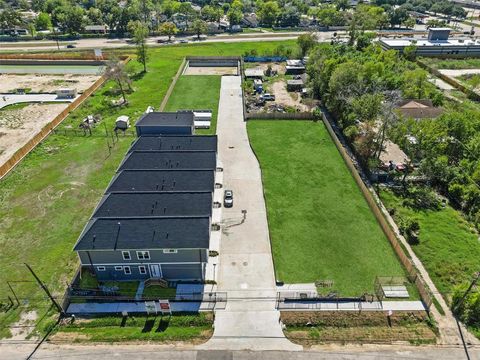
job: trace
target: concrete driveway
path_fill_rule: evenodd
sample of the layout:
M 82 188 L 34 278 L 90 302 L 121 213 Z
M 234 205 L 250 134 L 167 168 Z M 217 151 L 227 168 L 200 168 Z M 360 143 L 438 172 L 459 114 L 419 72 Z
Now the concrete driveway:
M 214 337 L 204 347 L 212 349 L 254 349 L 259 350 L 302 349 L 285 339 L 279 321 L 279 313 L 275 308 L 275 280 L 261 176 L 258 162 L 250 146 L 245 123 L 243 117 L 241 79 L 237 76 L 222 76 L 217 129 L 219 145 L 218 153 L 224 169 L 223 185 L 225 189 L 232 189 L 234 193 L 234 208 L 224 208 L 222 216 L 222 236 L 220 246 L 218 277 L 218 291 L 226 291 L 228 295 L 227 308 L 216 312 Z

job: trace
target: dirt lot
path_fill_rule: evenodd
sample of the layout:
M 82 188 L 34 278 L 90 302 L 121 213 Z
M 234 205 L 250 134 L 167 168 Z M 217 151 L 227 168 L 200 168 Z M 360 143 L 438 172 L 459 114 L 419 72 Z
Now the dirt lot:
M 34 104 L 28 105 L 20 109 L 8 110 L 0 110 L 0 166 L 6 161 L 20 148 L 26 143 L 48 123 L 54 119 L 57 115 L 69 105 L 62 102 L 58 104 Z
M 190 67 L 190 66 L 185 69 L 184 74 L 185 75 L 237 75 L 237 68 L 235 67 Z
M 48 75 L 28 74 L 24 75 L 8 74 L 0 74 L 0 93 L 7 93 L 12 92 L 16 89 L 21 88 L 28 88 L 32 92 L 48 93 L 53 92 L 60 88 L 76 88 L 78 92 L 82 92 L 92 85 L 99 77 L 91 75 L 74 75 L 70 74 L 62 75 Z
M 270 88 L 271 92 L 275 95 L 275 103 L 279 105 L 293 107 L 301 111 L 311 111 L 312 108 L 300 102 L 302 99 L 300 94 L 297 92 L 288 92 L 286 88 L 286 83 L 284 80 L 280 80 L 273 83 Z

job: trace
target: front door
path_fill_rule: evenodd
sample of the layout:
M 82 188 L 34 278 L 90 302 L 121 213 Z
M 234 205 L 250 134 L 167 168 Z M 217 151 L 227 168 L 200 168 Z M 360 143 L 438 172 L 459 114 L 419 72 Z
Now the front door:
M 150 264 L 150 273 L 152 278 L 161 278 L 162 276 L 160 266 L 159 264 Z

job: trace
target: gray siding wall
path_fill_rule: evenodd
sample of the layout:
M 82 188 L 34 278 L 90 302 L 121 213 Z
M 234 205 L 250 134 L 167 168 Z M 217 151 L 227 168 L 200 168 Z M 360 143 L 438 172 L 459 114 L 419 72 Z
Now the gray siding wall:
M 199 263 L 197 264 L 168 264 L 160 265 L 163 278 L 169 280 L 204 280 L 205 269 L 206 263 Z M 151 277 L 148 265 L 145 265 L 147 273 L 143 274 L 140 273 L 139 266 L 135 265 L 130 265 L 131 274 L 125 274 L 124 269 L 120 270 L 116 270 L 114 265 L 105 266 L 105 271 L 99 271 L 95 265 L 94 270 L 98 280 L 101 281 L 120 281 L 145 280 Z
M 88 251 L 80 251 L 78 252 L 82 265 L 98 264 L 126 264 L 170 263 L 197 262 L 208 262 L 208 249 L 188 249 L 186 250 L 178 249 L 176 254 L 164 254 L 162 250 L 149 250 L 150 254 L 150 260 L 144 260 L 146 259 L 139 260 L 137 257 L 136 250 L 130 250 L 130 260 L 124 260 L 122 254 L 121 250 L 113 251 L 115 250 L 94 250 L 87 252 Z M 88 252 L 91 258 L 89 260 Z

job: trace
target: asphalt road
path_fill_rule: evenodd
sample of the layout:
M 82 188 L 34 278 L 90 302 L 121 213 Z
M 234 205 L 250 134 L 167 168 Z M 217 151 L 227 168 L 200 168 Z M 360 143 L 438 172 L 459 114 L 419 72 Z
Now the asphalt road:
M 229 35 L 224 34 L 215 36 L 210 36 L 200 41 L 193 41 L 192 37 L 182 38 L 188 40 L 189 44 L 201 42 L 242 42 L 283 40 L 294 39 L 304 32 L 286 32 L 284 33 L 256 33 Z M 131 47 L 136 45 L 128 43 L 126 39 L 109 39 L 101 38 L 99 39 L 82 39 L 70 42 L 77 47 L 74 49 L 66 49 L 65 42 L 60 45 L 60 49 L 74 51 L 78 49 L 90 49 L 99 48 L 103 49 L 112 48 Z M 57 45 L 51 40 L 45 41 L 35 41 L 8 43 L 0 43 L 0 51 L 8 51 L 17 50 L 21 51 L 28 50 L 58 50 Z M 319 33 L 320 41 L 324 41 L 326 39 L 330 40 L 334 32 L 323 32 Z M 147 40 L 148 45 L 165 46 L 157 43 L 157 39 L 163 39 L 166 37 L 152 37 Z

